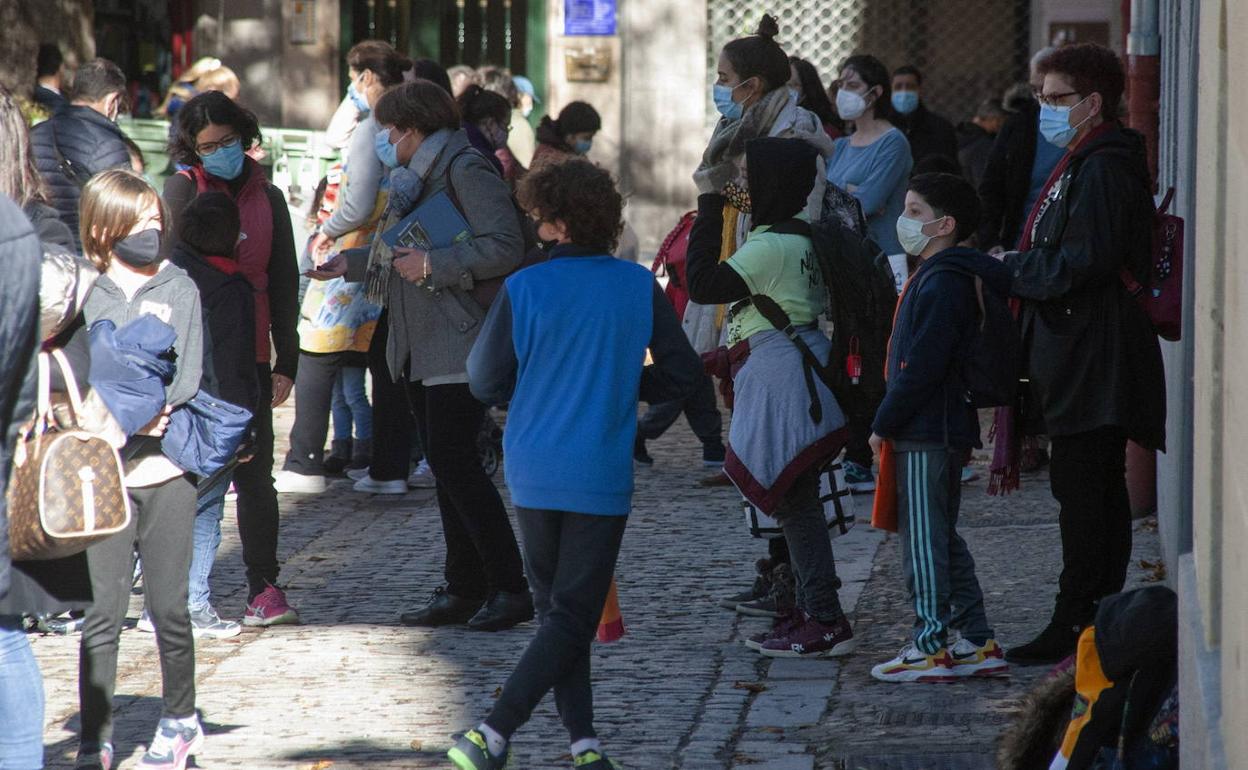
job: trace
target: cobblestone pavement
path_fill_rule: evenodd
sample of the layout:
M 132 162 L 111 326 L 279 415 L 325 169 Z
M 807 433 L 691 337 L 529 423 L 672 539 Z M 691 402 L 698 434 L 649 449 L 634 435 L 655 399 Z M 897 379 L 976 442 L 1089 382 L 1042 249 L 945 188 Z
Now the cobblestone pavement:
M 638 489 L 617 572 L 627 636 L 617 644 L 595 646 L 596 722 L 612 755 L 630 768 L 801 770 L 816 768 L 989 768 L 985 758 L 1014 700 L 1038 674 L 1020 672 L 1009 682 L 898 689 L 871 681 L 868 668 L 900 647 L 910 614 L 899 586 L 899 556 L 883 535 L 862 525 L 835 543 L 844 605 L 854 610 L 861 652 L 845 661 L 764 661 L 739 643 L 764 624 L 720 609 L 715 600 L 746 585 L 753 560 L 766 551 L 746 535 L 736 493 L 695 485 L 704 474 L 696 441 L 682 421 L 651 447 L 657 465 L 637 472 Z M 439 584 L 443 552 L 436 506 L 428 490 L 397 497 L 359 495 L 340 480 L 321 496 L 282 496 L 282 582 L 305 624 L 245 632 L 234 640 L 200 642 L 197 647 L 198 702 L 208 735 L 199 768 L 444 768 L 450 733 L 480 721 L 532 633 L 531 623 L 501 634 L 401 628 L 395 612 L 420 601 Z M 1047 616 L 1059 559 L 1055 511 L 1042 478 L 1036 478 L 1018 495 L 998 501 L 971 490 L 964 508 L 967 538 L 979 562 L 990 614 L 1005 645 L 1025 639 Z M 119 767 L 133 768 L 160 715 L 160 676 L 154 637 L 133 629 L 143 598 L 135 595 L 122 643 L 116 704 Z M 47 763 L 52 768 L 70 768 L 77 745 L 77 639 L 47 636 L 33 639 L 45 679 Z M 569 768 L 566 737 L 548 698 L 516 739 L 517 768 Z M 233 505 L 229 505 L 213 587 L 216 606 L 226 617 L 239 617 L 246 597 Z M 1136 538 L 1141 554 L 1155 559 L 1155 534 Z M 288 406 L 278 410 L 278 436 L 285 435 L 294 413 Z

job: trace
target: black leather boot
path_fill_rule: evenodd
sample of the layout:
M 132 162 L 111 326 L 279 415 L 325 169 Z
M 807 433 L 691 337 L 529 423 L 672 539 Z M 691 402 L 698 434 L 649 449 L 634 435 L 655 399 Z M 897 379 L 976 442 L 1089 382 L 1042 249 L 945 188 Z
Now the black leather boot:
M 531 594 L 527 590 L 519 593 L 496 592 L 468 622 L 468 629 L 476 631 L 496 631 L 508 629 L 533 619 L 534 611 Z
M 1042 665 L 1050 665 L 1058 663 L 1075 653 L 1079 636 L 1082 629 L 1080 625 L 1061 623 L 1055 618 L 1035 639 L 1024 645 L 1007 650 L 1005 657 L 1008 662 L 1021 666 Z
M 405 611 L 400 614 L 399 619 L 402 625 L 428 627 L 461 624 L 473 617 L 483 605 L 483 600 L 456 596 L 448 593 L 444 587 L 439 587 L 434 591 L 426 606 Z

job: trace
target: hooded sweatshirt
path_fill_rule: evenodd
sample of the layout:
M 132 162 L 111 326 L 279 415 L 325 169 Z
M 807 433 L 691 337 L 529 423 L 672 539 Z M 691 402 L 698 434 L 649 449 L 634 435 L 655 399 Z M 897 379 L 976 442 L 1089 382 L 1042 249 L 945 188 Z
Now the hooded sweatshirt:
M 887 391 L 873 424 L 874 433 L 895 441 L 934 443 L 960 450 L 981 446 L 978 417 L 959 375 L 960 363 L 968 359 L 979 311 L 973 279 L 959 272 L 937 268 L 952 267 L 980 276 L 988 288 L 1008 296 L 1010 282 L 996 260 L 973 249 L 950 248 L 923 261 L 910 281 L 899 302 L 886 365 Z
M 153 315 L 171 326 L 178 336 L 174 344 L 176 368 L 173 380 L 166 388 L 166 405 L 176 408 L 190 400 L 200 388 L 203 362 L 203 328 L 199 290 L 184 270 L 164 261 L 155 275 L 140 282 L 142 277 L 124 272 L 125 268 L 115 265 L 98 279 L 83 308 L 84 318 L 88 327 L 99 320 L 111 320 L 118 328 L 143 315 Z M 183 473 L 161 453 L 159 438 L 136 436 L 130 439 L 122 453 L 123 457 L 132 458 L 126 462 L 126 483 L 128 487 L 144 487 L 162 483 Z

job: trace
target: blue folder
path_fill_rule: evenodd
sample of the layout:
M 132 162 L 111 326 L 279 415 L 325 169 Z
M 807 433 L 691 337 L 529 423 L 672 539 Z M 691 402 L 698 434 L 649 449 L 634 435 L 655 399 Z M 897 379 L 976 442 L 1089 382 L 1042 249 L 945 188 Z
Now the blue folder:
M 381 234 L 382 241 L 392 248 L 414 248 L 426 250 L 448 247 L 472 237 L 472 230 L 461 213 L 445 191 L 438 191 L 418 206 L 398 223 Z

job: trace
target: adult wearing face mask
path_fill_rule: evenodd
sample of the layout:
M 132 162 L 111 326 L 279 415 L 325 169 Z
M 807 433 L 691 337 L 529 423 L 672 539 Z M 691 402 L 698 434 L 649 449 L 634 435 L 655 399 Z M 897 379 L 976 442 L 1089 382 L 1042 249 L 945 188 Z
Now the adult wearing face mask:
M 1143 282 L 1150 269 L 1153 205 L 1143 137 L 1119 124 L 1118 116 L 1125 78 L 1118 56 L 1107 48 L 1087 43 L 1059 49 L 1038 63 L 1043 80 L 1039 128 L 1042 139 L 1065 150 L 1027 218 L 1018 251 L 1004 254 L 1003 267 L 1011 279 L 1011 293 L 1023 300 L 1020 318 L 1033 397 L 1052 442 L 1050 484 L 1059 505 L 1063 564 L 1052 620 L 1034 641 L 1011 650 L 1006 659 L 1022 664 L 1049 664 L 1073 654 L 1080 630 L 1093 621 L 1100 598 L 1122 591 L 1132 548 L 1132 528 L 1124 466 L 1127 439 L 1150 449 L 1164 449 L 1165 385 L 1158 338 L 1140 305 L 1123 286 L 1127 276 Z M 993 472 L 1007 487 L 1017 480 L 1017 445 L 1005 456 L 994 458 Z M 1011 411 L 997 418 L 1016 422 L 1021 417 Z M 1000 435 L 1018 435 L 1008 424 Z
M 170 148 L 172 160 L 187 167 L 167 180 L 162 193 L 173 219 L 171 242 L 177 240 L 180 214 L 195 195 L 211 191 L 226 193 L 238 207 L 242 230 L 237 250 L 239 269 L 255 289 L 257 374 L 261 392 L 253 422 L 256 432 L 256 455 L 252 461 L 239 466 L 233 478 L 238 495 L 238 520 L 249 587 L 243 625 L 260 626 L 298 622 L 298 616 L 276 583 L 279 571 L 277 552 L 279 513 L 272 475 L 274 440 L 271 410 L 285 402 L 291 393 L 299 361 L 297 260 L 287 204 L 281 191 L 268 181 L 263 168 L 245 153 L 261 141 L 257 118 L 222 93 L 213 91 L 192 98 L 178 113 L 176 134 Z
M 487 310 L 475 290 L 514 271 L 524 259 L 522 224 L 507 185 L 489 161 L 473 150 L 452 97 L 430 82 L 419 80 L 389 90 L 374 107 L 376 153 L 391 170 L 389 205 L 379 228 L 383 233 L 437 193 L 454 191 L 472 235 L 450 247 L 429 250 L 392 248 L 376 237 L 366 258 L 354 251 L 337 255 L 310 276 L 319 280 L 345 275 L 349 281 L 365 280 L 368 298 L 385 304 L 391 320 L 386 353 L 390 376 L 406 385 L 414 418 L 435 478 L 446 546 L 445 585 L 435 589 L 425 605 L 400 613 L 400 623 L 425 627 L 465 624 L 472 630 L 497 631 L 532 619 L 534 612 L 517 542 L 500 497 L 477 457 L 476 437 L 487 407 L 473 397 L 468 387 L 467 359 Z
M 536 129 L 537 146 L 529 170 L 535 172 L 546 166 L 579 156 L 586 156 L 592 147 L 594 137 L 602 125 L 600 115 L 590 104 L 575 100 L 564 107 L 556 120 L 546 115 Z
M 851 56 L 842 66 L 836 95 L 839 116 L 853 124 L 852 135 L 835 140 L 835 152 L 827 170 L 827 181 L 851 193 L 860 203 L 868 224 L 868 234 L 888 255 L 903 255 L 904 250 L 898 238 L 895 223 L 903 211 L 907 184 L 913 165 L 909 144 L 903 133 L 892 122 L 895 118 L 891 97 L 891 85 L 887 69 L 881 61 L 870 55 Z M 873 458 L 868 442 L 876 405 L 846 404 L 850 435 L 844 462 L 846 484 L 857 492 L 871 492 L 875 486 L 871 468 Z
M 909 143 L 915 165 L 932 156 L 941 156 L 958 164 L 958 142 L 953 124 L 942 116 L 929 110 L 922 100 L 922 73 L 912 65 L 904 65 L 893 72 L 891 102 L 898 116 L 896 124 L 905 134 Z
M 32 130 L 31 141 L 37 168 L 45 183 L 48 200 L 72 232 L 75 250 L 81 251 L 79 232 L 79 200 L 82 188 L 91 176 L 108 168 L 130 168 L 130 153 L 122 133 L 115 122 L 126 101 L 126 76 L 113 62 L 103 59 L 95 59 L 85 63 L 76 70 L 69 96 L 70 104 Z
M 1055 48 L 1045 47 L 1032 58 L 1030 70 L 1030 98 L 1018 101 L 1018 111 L 1005 122 L 993 146 L 979 187 L 983 216 L 977 232 L 977 242 L 980 248 L 993 254 L 1016 247 L 1026 218 L 1054 167 L 1065 153 L 1065 149 L 1043 140 L 1039 135 L 1038 126 L 1040 106 L 1035 97 L 1042 92 L 1045 76 L 1038 71 L 1038 63 L 1054 52 Z
M 791 77 L 788 83 L 789 90 L 797 96 L 799 106 L 815 114 L 819 119 L 830 139 L 834 139 L 844 135 L 844 123 L 837 114 L 819 73 L 811 62 L 795 56 L 790 56 Z
M 500 175 L 504 175 L 504 163 L 495 155 L 498 150 L 507 148 L 511 113 L 511 107 L 505 96 L 472 83 L 455 99 L 462 118 L 464 130 L 471 144 L 488 159 Z

